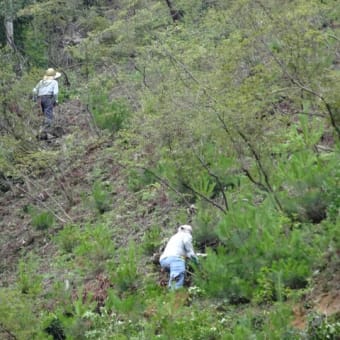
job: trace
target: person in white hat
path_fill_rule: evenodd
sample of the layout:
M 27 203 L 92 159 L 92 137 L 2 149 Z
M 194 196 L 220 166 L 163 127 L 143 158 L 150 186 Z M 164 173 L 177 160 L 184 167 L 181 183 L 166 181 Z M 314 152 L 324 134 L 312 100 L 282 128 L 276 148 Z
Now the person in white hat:
M 57 72 L 52 68 L 48 68 L 46 71 L 42 80 L 40 80 L 33 90 L 33 96 L 38 98 L 37 99 L 45 118 L 44 121 L 44 125 L 47 127 L 51 126 L 53 119 L 53 110 L 54 106 L 58 103 L 58 97 L 59 89 L 58 82 L 56 79 L 60 77 L 61 73 Z
M 177 233 L 171 237 L 166 246 L 163 252 L 160 257 L 160 263 L 161 267 L 165 269 L 170 270 L 170 276 L 168 286 L 171 289 L 177 289 L 182 287 L 184 283 L 185 275 L 185 259 L 192 259 L 196 262 L 198 262 L 198 259 L 194 251 L 192 243 L 192 227 L 189 225 L 181 225 L 178 229 Z

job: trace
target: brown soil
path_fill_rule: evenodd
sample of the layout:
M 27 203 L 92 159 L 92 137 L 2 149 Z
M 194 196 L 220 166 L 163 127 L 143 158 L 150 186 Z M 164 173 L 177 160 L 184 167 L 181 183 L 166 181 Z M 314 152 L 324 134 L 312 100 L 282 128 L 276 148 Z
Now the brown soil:
M 338 259 L 328 263 L 331 264 L 314 277 L 313 287 L 310 293 L 308 293 L 301 303 L 294 307 L 293 311 L 294 313 L 294 317 L 293 326 L 299 329 L 305 329 L 307 325 L 307 315 L 312 311 L 324 315 L 328 317 L 340 313 L 340 273 L 339 258 L 336 253 L 335 255 Z
M 113 241 L 118 247 L 127 245 L 129 240 L 139 240 L 157 216 L 161 223 L 166 223 L 166 218 L 173 209 L 172 203 L 168 198 L 164 188 L 155 188 L 154 198 L 148 200 L 141 206 L 138 202 L 139 198 L 134 193 L 127 189 L 122 167 L 117 159 L 104 150 L 113 145 L 111 138 L 103 138 L 98 135 L 90 114 L 79 101 L 75 100 L 58 106 L 55 111 L 55 125 L 63 127 L 64 133 L 61 137 L 38 141 L 41 150 L 59 150 L 65 148 L 65 154 L 60 159 L 57 168 L 44 169 L 37 174 L 26 175 L 22 180 L 12 184 L 10 192 L 0 193 L 0 288 L 13 284 L 16 280 L 17 266 L 19 259 L 32 252 L 38 255 L 42 261 L 41 271 L 44 271 L 44 262 L 47 271 L 51 259 L 57 252 L 56 247 L 52 241 L 52 237 L 67 224 L 71 223 L 80 225 L 85 221 L 90 221 L 96 218 L 96 211 L 83 206 L 82 195 L 91 193 L 93 182 L 91 174 L 94 170 L 99 168 L 105 171 L 106 181 L 114 184 L 114 192 L 113 209 L 118 211 L 111 223 L 123 224 L 122 217 L 119 213 L 121 210 L 126 227 L 122 226 L 122 231 Z M 54 212 L 56 222 L 52 230 L 44 231 L 36 230 L 31 224 L 31 216 L 26 211 L 29 204 Z M 69 155 L 66 147 L 69 138 L 72 138 L 72 148 L 79 147 L 80 153 Z M 85 283 L 87 288 L 97 285 L 100 276 L 89 278 L 94 281 Z M 130 225 L 139 225 L 138 230 L 131 231 Z

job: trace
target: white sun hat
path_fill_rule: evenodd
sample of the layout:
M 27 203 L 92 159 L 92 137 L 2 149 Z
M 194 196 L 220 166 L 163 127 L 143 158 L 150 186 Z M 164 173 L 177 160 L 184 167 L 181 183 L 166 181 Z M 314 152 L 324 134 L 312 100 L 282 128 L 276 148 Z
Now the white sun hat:
M 192 233 L 192 227 L 189 225 L 181 225 L 178 229 L 178 231 L 183 231 L 187 232 Z
M 60 72 L 56 72 L 55 69 L 51 68 L 48 68 L 46 71 L 43 79 L 46 80 L 50 80 L 59 78 L 61 75 L 61 73 Z

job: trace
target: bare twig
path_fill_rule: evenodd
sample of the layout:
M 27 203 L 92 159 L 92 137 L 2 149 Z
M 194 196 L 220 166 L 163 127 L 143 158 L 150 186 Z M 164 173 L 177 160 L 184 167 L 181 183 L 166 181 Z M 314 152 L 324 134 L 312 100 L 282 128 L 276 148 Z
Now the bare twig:
M 32 196 L 28 191 L 23 189 L 24 188 L 18 187 L 19 191 L 20 191 L 29 197 L 34 201 L 38 202 L 41 205 L 47 210 L 52 213 L 53 216 L 60 222 L 64 224 L 66 221 L 58 215 L 46 204 L 41 200 L 37 198 Z
M 184 187 L 185 187 L 191 191 L 196 195 L 200 197 L 214 206 L 220 210 L 225 214 L 227 213 L 227 210 L 208 197 L 200 193 L 187 184 L 185 183 L 183 183 Z
M 335 118 L 335 113 L 334 115 L 333 109 L 329 103 L 322 95 L 311 88 L 307 86 L 297 79 L 290 74 L 282 61 L 268 48 L 268 51 L 271 55 L 275 61 L 280 67 L 283 72 L 291 82 L 293 84 L 297 86 L 303 91 L 312 95 L 318 98 L 322 101 L 326 108 L 326 109 L 331 121 L 331 124 L 337 133 L 339 138 L 340 138 L 340 129 L 337 125 Z M 263 44 L 267 47 L 266 43 L 263 40 Z
M 151 170 L 145 167 L 141 166 L 134 166 L 131 168 L 139 169 L 147 172 L 157 179 L 160 183 L 174 192 L 183 199 L 188 208 L 189 207 L 191 206 L 190 202 L 186 199 L 184 195 L 182 194 L 175 188 L 171 185 L 164 179 L 155 173 Z M 129 168 L 128 167 L 120 163 L 118 163 L 119 166 L 125 169 Z
M 238 130 L 238 132 L 241 137 L 244 141 L 253 155 L 254 158 L 261 174 L 263 175 L 266 186 L 264 186 L 268 189 L 267 191 L 271 193 L 278 207 L 281 212 L 283 210 L 282 206 L 273 189 L 270 183 L 269 178 L 269 177 L 266 170 L 265 170 L 260 157 L 259 155 L 244 133 Z M 248 177 L 249 179 L 252 177 Z
M 259 182 L 255 180 L 247 169 L 244 168 L 242 169 L 245 174 L 251 182 L 257 186 L 262 190 L 266 192 L 268 192 L 268 188 L 260 182 Z
M 1 331 L 5 333 L 6 334 L 7 334 L 9 340 L 16 340 L 17 338 L 11 331 L 4 327 L 2 323 L 0 323 L 0 327 Z
M 54 203 L 55 205 L 59 207 L 59 208 L 69 221 L 72 221 L 72 219 L 67 213 L 63 207 L 61 205 L 54 197 L 50 195 L 46 189 L 38 188 L 38 189 L 42 191 L 43 190 Z M 32 186 L 37 187 L 37 184 L 33 184 L 28 178 L 25 178 L 25 182 Z M 42 203 L 42 201 L 38 199 L 34 199 L 37 200 L 37 201 Z M 30 197 L 32 197 L 31 194 Z M 50 211 L 52 210 L 50 209 L 49 209 Z M 46 204 L 45 205 L 46 207 Z
M 203 167 L 208 173 L 209 175 L 215 179 L 220 189 L 220 191 L 222 194 L 223 199 L 226 210 L 227 212 L 229 209 L 229 207 L 227 199 L 225 194 L 224 187 L 219 177 L 211 171 L 211 170 L 208 166 L 199 155 L 196 154 L 196 156 L 199 161 Z

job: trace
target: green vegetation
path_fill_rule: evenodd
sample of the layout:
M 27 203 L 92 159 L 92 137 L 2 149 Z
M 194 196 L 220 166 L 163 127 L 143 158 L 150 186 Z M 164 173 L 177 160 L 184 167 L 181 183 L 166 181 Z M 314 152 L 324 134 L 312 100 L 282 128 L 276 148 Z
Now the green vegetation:
M 7 44 L 5 27 L 0 28 L 0 209 L 0 276 L 0 338 L 31 339 L 335 339 L 339 331 L 339 311 L 324 313 L 316 308 L 315 291 L 331 295 L 332 283 L 339 279 L 340 219 L 340 43 L 340 2 L 332 0 L 304 0 L 298 1 L 254 0 L 132 0 L 120 1 L 45 0 L 37 1 L 5 1 L 0 3 L 2 23 L 14 23 L 13 44 Z M 186 289 L 169 293 L 163 285 L 156 255 L 180 222 L 193 224 L 195 249 L 208 255 L 188 268 Z M 62 71 L 57 122 L 65 128 L 65 134 L 55 140 L 37 140 L 41 117 L 30 97 L 31 90 L 48 66 Z M 297 305 L 305 306 L 303 327 L 295 327 Z

